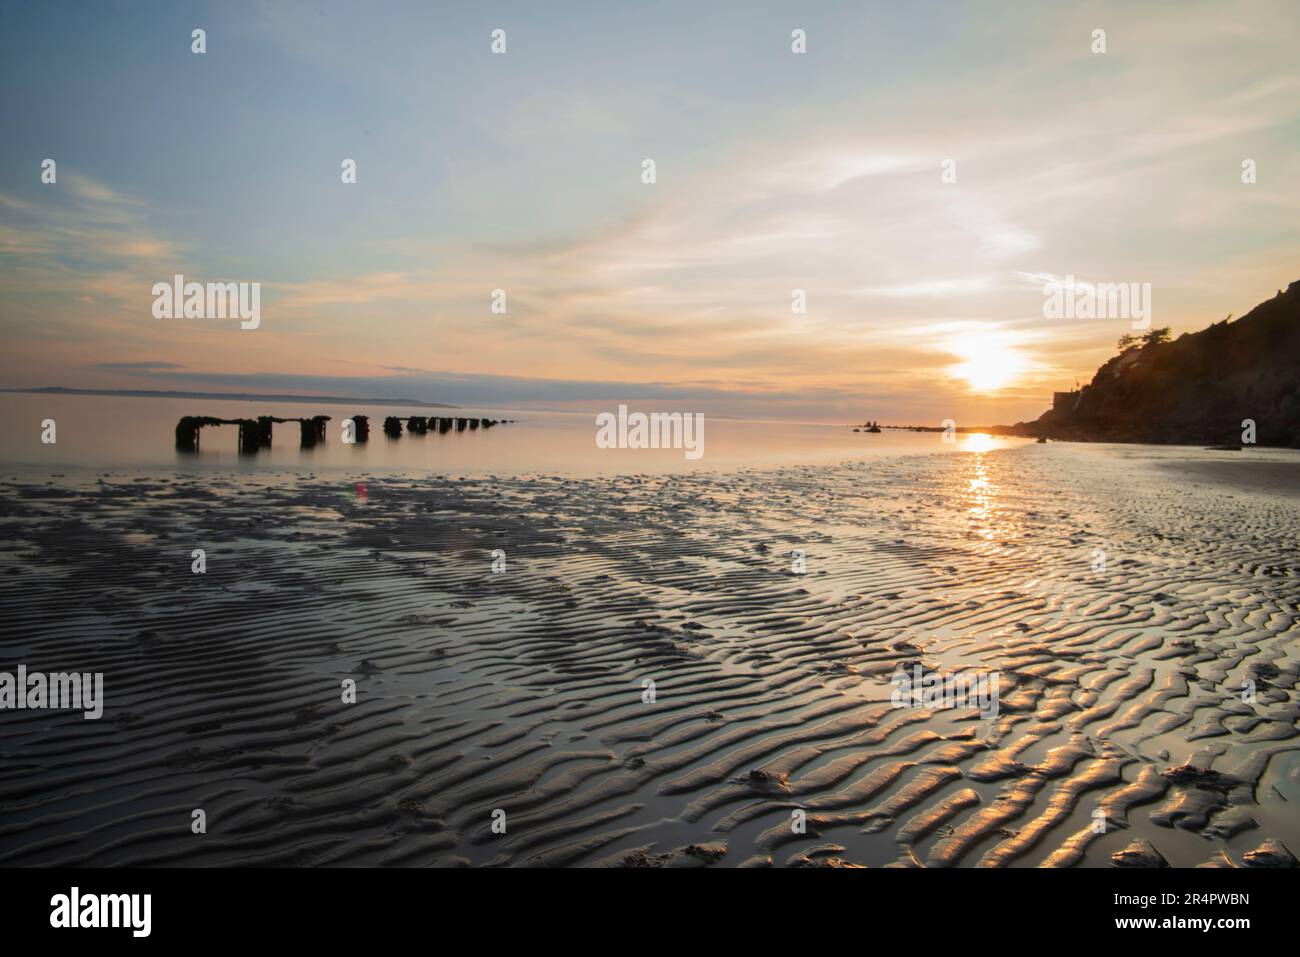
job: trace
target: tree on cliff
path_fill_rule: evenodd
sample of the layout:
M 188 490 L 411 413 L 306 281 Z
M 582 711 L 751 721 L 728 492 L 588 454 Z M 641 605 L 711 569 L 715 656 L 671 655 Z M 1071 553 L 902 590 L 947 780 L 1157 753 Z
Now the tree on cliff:
M 1170 327 L 1163 327 L 1149 331 L 1140 337 L 1129 334 L 1122 335 L 1117 343 L 1118 352 L 1122 353 L 1139 346 L 1143 348 L 1169 342 L 1171 333 Z

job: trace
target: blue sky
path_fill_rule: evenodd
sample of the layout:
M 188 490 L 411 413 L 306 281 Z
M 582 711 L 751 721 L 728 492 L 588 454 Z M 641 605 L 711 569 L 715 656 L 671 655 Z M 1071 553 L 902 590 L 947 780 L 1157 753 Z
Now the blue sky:
M 221 387 L 412 395 L 439 401 L 601 405 L 641 398 L 714 412 L 832 419 L 1011 421 L 1041 412 L 1051 391 L 1088 377 L 1127 329 L 1122 320 L 1044 320 L 1042 276 L 1152 283 L 1156 324 L 1187 332 L 1248 308 L 1300 276 L 1300 75 L 1294 3 L 547 3 L 4 3 L 0 2 L 4 137 L 0 145 L 0 313 L 6 347 L 0 386 Z M 152 318 L 150 286 L 181 271 L 189 279 L 261 282 L 261 327 Z M 488 311 L 494 288 L 508 291 L 508 315 Z M 1006 374 L 981 377 L 982 389 L 961 372 L 974 364 Z M 791 29 L 807 31 L 808 54 L 790 53 Z M 505 29 L 508 53 L 491 55 L 489 33 Z M 1258 162 L 1258 183 L 1240 183 L 1242 159 Z M 357 161 L 358 183 L 340 183 L 342 159 Z M 791 314 L 794 288 L 807 290 L 808 314 Z M 190 52 L 193 28 L 207 30 L 207 54 Z M 41 183 L 40 163 L 55 158 L 59 182 Z M 1107 53 L 1089 51 L 1095 28 L 1106 29 Z M 639 180 L 645 157 L 657 162 L 657 183 Z M 940 183 L 943 160 L 956 161 L 957 182 Z

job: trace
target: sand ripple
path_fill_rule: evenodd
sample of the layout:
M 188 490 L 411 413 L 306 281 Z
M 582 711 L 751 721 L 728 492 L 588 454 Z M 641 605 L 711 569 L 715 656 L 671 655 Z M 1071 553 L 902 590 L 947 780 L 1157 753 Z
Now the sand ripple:
M 350 477 L 124 476 L 0 482 L 0 669 L 104 671 L 108 705 L 101 722 L 49 711 L 0 713 L 0 864 L 439 864 L 652 866 L 1283 866 L 1300 847 L 1297 499 L 1219 483 L 1182 483 L 1106 449 L 1053 445 L 812 469 L 607 479 Z M 1000 674 L 1001 713 L 892 708 L 889 674 L 916 666 Z M 207 574 L 190 574 L 190 549 L 207 550 Z M 191 834 L 192 809 L 206 810 L 208 833 Z M 357 681 L 357 703 L 341 702 L 342 680 Z M 506 572 L 490 570 L 495 548 L 506 550 Z M 806 553 L 806 574 L 794 573 L 792 550 Z M 506 812 L 505 834 L 492 830 L 494 810 Z M 654 681 L 655 703 L 642 701 L 644 680 Z

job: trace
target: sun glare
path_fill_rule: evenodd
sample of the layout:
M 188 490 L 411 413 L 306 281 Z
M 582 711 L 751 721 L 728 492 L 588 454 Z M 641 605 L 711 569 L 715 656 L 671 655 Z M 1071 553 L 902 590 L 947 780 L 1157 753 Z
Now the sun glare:
M 963 361 L 949 367 L 950 374 L 967 381 L 972 390 L 979 392 L 990 392 L 1005 387 L 1027 370 L 1028 364 L 1024 356 L 1015 349 L 986 334 L 961 337 L 951 344 L 950 350 Z

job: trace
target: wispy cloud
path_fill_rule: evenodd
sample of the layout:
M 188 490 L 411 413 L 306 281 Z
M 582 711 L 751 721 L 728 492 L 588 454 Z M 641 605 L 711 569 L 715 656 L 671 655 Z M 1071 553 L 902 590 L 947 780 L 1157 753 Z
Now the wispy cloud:
M 1036 415 L 1050 393 L 1106 358 L 1119 329 L 1104 321 L 1049 324 L 1041 312 L 1044 277 L 1153 282 L 1162 323 L 1181 331 L 1245 308 L 1293 278 L 1299 234 L 1300 76 L 1293 54 L 1300 30 L 1287 3 L 1273 0 L 1231 10 L 1206 1 L 1167 6 L 1014 4 L 1003 17 L 963 9 L 936 23 L 930 10 L 809 10 L 811 53 L 798 59 L 765 33 L 774 14 L 764 7 L 693 11 L 700 30 L 681 33 L 671 15 L 592 10 L 580 20 L 518 11 L 508 58 L 467 47 L 478 21 L 407 7 L 406 20 L 347 5 L 304 30 L 304 6 L 274 4 L 228 18 L 225 31 L 232 70 L 216 90 L 194 62 L 171 67 L 176 89 L 141 89 L 114 72 L 101 82 L 135 110 L 166 112 L 203 90 L 207 131 L 178 144 L 152 180 L 135 174 L 140 142 L 81 142 L 89 117 L 73 87 L 59 121 L 84 156 L 126 155 L 117 167 L 61 164 L 57 187 L 36 184 L 29 156 L 6 164 L 25 176 L 0 181 L 0 286 L 11 353 L 0 374 L 21 381 L 89 370 L 103 376 L 277 376 L 294 389 L 343 367 L 375 384 L 437 368 L 437 390 L 550 402 L 590 392 L 582 383 L 636 383 L 736 403 L 734 411 L 818 400 L 832 416 L 858 398 L 933 416 L 978 400 L 1008 419 Z M 147 289 L 173 275 L 262 282 L 263 321 L 254 338 L 150 317 Z M 991 365 L 1014 359 L 1014 377 L 995 391 L 972 388 L 979 351 Z M 1087 39 L 1098 24 L 1108 29 L 1109 53 L 1092 56 Z M 338 161 L 359 157 L 359 183 L 338 183 Z M 1259 162 L 1259 183 L 1246 188 L 1237 173 L 1245 157 Z M 658 183 L 640 183 L 640 162 L 657 160 Z M 492 290 L 506 290 L 508 313 L 490 311 Z M 243 144 L 211 166 L 212 144 Z M 254 95 L 272 77 L 283 97 Z M 950 159 L 957 181 L 940 179 Z

